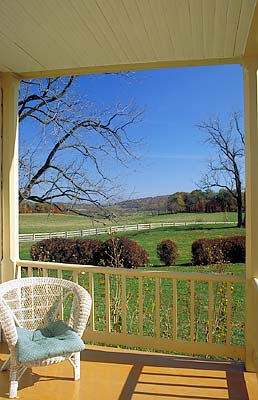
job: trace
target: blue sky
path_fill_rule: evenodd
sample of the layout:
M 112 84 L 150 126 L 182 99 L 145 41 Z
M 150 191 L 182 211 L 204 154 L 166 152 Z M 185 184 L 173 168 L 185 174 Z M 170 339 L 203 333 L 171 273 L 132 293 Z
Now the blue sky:
M 134 100 L 139 107 L 144 107 L 145 111 L 142 121 L 130 129 L 130 136 L 143 138 L 143 144 L 136 150 L 140 155 L 140 160 L 129 164 L 130 168 L 116 169 L 116 175 L 119 179 L 123 188 L 123 196 L 132 198 L 167 194 L 179 191 L 190 191 L 196 188 L 196 184 L 205 168 L 205 163 L 212 153 L 212 149 L 203 144 L 203 135 L 195 125 L 210 117 L 219 115 L 223 119 L 227 119 L 233 111 L 243 111 L 243 79 L 242 68 L 237 65 L 200 67 L 155 70 L 135 72 L 132 80 L 114 75 L 88 76 L 80 77 L 80 90 L 88 95 L 90 99 L 103 106 L 118 101 L 125 103 Z
M 141 143 L 134 147 L 134 152 L 139 156 L 137 160 L 130 160 L 127 168 L 110 161 L 104 165 L 109 175 L 115 179 L 120 185 L 117 193 L 121 194 L 120 199 L 135 198 L 175 193 L 177 191 L 191 191 L 197 188 L 196 184 L 205 170 L 206 163 L 214 151 L 203 143 L 204 134 L 195 126 L 210 117 L 220 116 L 222 120 L 227 120 L 232 112 L 237 111 L 243 112 L 243 75 L 242 68 L 237 65 L 182 68 L 142 71 L 134 72 L 131 77 L 116 74 L 86 75 L 77 78 L 76 96 L 84 96 L 91 102 L 96 104 L 91 108 L 95 110 L 104 109 L 112 104 L 121 103 L 125 104 L 134 103 L 145 111 L 140 122 L 131 126 L 128 132 L 130 137 L 137 140 L 142 139 Z M 39 143 L 39 131 L 35 121 L 27 120 L 21 127 L 21 141 Z M 45 151 L 37 151 L 38 160 L 45 158 Z M 46 150 L 48 143 L 44 143 Z

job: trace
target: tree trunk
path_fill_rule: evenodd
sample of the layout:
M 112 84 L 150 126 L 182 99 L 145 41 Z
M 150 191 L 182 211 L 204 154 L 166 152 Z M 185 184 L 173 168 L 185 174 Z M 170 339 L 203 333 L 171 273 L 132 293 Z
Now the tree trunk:
M 237 211 L 238 221 L 237 225 L 239 228 L 243 227 L 243 223 L 242 204 L 242 197 L 241 182 L 239 178 L 238 177 L 239 175 L 237 170 L 236 188 L 237 196 Z
M 238 221 L 237 225 L 239 228 L 243 227 L 243 223 L 242 208 L 242 200 L 241 202 L 237 201 L 237 211 Z

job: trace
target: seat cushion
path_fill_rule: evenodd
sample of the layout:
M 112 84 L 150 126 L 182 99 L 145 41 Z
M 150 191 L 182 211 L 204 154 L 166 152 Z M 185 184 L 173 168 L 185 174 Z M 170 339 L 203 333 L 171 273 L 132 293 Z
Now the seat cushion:
M 85 348 L 83 341 L 73 329 L 68 326 L 62 321 L 58 320 L 50 323 L 46 328 L 39 329 L 35 331 L 28 330 L 23 328 L 17 327 L 18 340 L 17 345 L 17 360 L 20 362 L 28 362 L 45 359 L 57 356 L 61 356 L 67 353 L 71 353 L 81 351 Z

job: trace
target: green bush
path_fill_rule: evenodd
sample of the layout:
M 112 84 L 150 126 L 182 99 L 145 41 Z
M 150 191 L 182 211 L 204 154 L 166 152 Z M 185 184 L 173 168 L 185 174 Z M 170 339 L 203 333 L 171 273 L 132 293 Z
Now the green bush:
M 192 243 L 192 261 L 193 265 L 207 265 L 219 263 L 245 263 L 245 236 L 240 236 L 235 236 L 222 238 L 212 239 L 198 239 Z
M 111 237 L 102 244 L 101 253 L 102 262 L 104 266 L 131 268 L 136 268 L 145 266 L 148 262 L 148 253 L 139 244 L 132 240 L 125 237 Z
M 75 240 L 71 239 L 54 238 L 52 239 L 48 239 L 38 242 L 31 247 L 31 256 L 33 260 L 38 261 L 61 262 L 59 263 L 98 265 L 100 261 L 100 257 L 101 241 L 96 239 L 79 239 Z
M 157 254 L 161 262 L 163 262 L 166 266 L 173 265 L 174 265 L 178 256 L 178 249 L 176 243 L 171 240 L 167 239 L 163 240 L 157 244 Z

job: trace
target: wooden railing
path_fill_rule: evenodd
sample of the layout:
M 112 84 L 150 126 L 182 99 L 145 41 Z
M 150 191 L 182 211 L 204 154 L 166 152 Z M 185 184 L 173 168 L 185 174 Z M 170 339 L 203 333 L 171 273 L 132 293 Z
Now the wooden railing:
M 89 325 L 84 334 L 84 340 L 96 343 L 131 346 L 139 348 L 205 355 L 213 355 L 238 359 L 244 359 L 245 349 L 244 343 L 245 337 L 245 277 L 228 275 L 140 270 L 136 270 L 41 262 L 25 261 L 18 261 L 17 266 L 17 276 L 56 276 L 75 281 L 89 290 L 93 300 L 93 305 Z
M 32 242 L 39 241 L 44 239 L 57 238 L 64 238 L 81 237 L 93 235 L 108 234 L 122 232 L 142 230 L 149 230 L 159 228 L 171 227 L 176 226 L 201 225 L 220 224 L 236 224 L 236 222 L 221 222 L 217 221 L 213 222 L 196 222 L 186 221 L 184 222 L 166 222 L 148 223 L 142 224 L 124 225 L 92 228 L 88 229 L 68 231 L 52 232 L 33 233 L 27 234 L 19 234 L 19 242 Z

